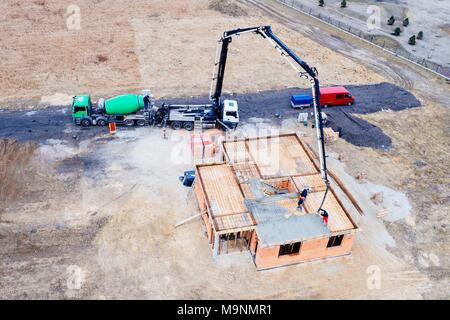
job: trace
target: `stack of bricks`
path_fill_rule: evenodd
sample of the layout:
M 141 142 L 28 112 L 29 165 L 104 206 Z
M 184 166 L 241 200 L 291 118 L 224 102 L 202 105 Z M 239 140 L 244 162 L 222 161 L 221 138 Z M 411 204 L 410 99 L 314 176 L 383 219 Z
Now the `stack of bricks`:
M 212 141 L 211 137 L 207 133 L 203 133 L 205 134 L 202 134 L 203 148 L 203 159 L 204 163 L 209 163 L 214 162 L 214 156 L 215 152 L 214 148 L 214 144 Z
M 215 152 L 214 144 L 209 134 L 205 133 L 199 134 L 191 134 L 191 150 L 193 158 L 195 163 L 203 163 L 214 162 L 214 158 Z
M 201 134 L 192 134 L 191 137 L 191 150 L 194 161 L 201 160 L 203 157 L 203 143 L 202 139 Z
M 323 130 L 324 134 L 324 138 L 326 143 L 330 143 L 335 141 L 338 140 L 339 136 L 339 132 L 334 132 L 332 128 L 324 128 Z

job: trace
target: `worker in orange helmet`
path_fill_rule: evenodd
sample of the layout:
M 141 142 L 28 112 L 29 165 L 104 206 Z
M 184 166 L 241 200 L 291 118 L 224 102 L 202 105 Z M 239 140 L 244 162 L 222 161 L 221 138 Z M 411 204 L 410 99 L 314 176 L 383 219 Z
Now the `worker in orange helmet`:
M 322 215 L 323 222 L 326 224 L 328 224 L 328 219 L 329 215 L 327 211 L 323 209 L 321 209 L 319 210 L 321 217 Z

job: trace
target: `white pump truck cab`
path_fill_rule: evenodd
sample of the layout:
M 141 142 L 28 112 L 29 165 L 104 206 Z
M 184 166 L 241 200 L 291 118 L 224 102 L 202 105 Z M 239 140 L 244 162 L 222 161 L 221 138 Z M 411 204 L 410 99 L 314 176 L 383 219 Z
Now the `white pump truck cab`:
M 218 124 L 226 129 L 232 129 L 236 128 L 239 122 L 238 103 L 233 100 L 225 100 L 216 107 L 214 104 L 194 105 L 164 104 L 159 107 L 155 107 L 156 110 L 154 116 L 155 121 L 152 123 L 167 125 L 176 130 L 183 128 L 189 131 L 193 130 L 196 123 L 201 124 L 203 128 L 215 128 Z
M 239 122 L 239 114 L 238 105 L 237 101 L 233 100 L 224 100 L 223 102 L 222 119 L 221 121 L 228 127 L 233 129 L 236 128 Z

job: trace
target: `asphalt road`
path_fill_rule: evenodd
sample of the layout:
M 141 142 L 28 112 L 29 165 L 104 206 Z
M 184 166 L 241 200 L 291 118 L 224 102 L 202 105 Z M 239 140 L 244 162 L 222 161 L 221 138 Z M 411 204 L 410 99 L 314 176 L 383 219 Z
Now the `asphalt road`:
M 341 138 L 355 145 L 375 148 L 388 149 L 392 143 L 391 139 L 381 129 L 370 123 L 357 117 L 358 114 L 367 114 L 387 110 L 398 111 L 409 108 L 420 107 L 421 103 L 415 96 L 405 89 L 389 83 L 382 83 L 370 85 L 350 85 L 344 86 L 357 98 L 353 106 L 339 106 L 324 108 L 328 121 L 327 125 L 340 133 Z M 292 108 L 290 104 L 290 97 L 294 94 L 310 93 L 310 89 L 300 88 L 291 88 L 282 90 L 272 90 L 255 93 L 228 95 L 223 96 L 238 100 L 241 121 L 245 122 L 254 117 L 272 119 L 275 123 L 287 118 L 297 118 L 300 110 Z M 183 99 L 168 99 L 163 101 L 170 103 L 206 103 L 208 97 L 192 97 Z M 305 108 L 302 112 L 312 111 Z M 276 117 L 277 113 L 280 117 Z
M 322 110 L 327 114 L 328 121 L 327 125 L 340 133 L 341 138 L 357 146 L 387 149 L 391 146 L 392 141 L 381 129 L 368 122 L 357 117 L 358 114 L 366 114 L 388 109 L 395 111 L 421 106 L 420 102 L 411 93 L 404 89 L 389 83 L 382 83 L 373 85 L 346 86 L 356 98 L 356 103 L 351 106 L 344 106 L 330 107 Z M 23 141 L 32 141 L 41 142 L 47 139 L 73 139 L 80 141 L 103 133 L 109 129 L 96 127 L 83 128 L 72 124 L 69 106 L 61 106 L 29 111 L 20 111 L 0 110 L 0 138 L 8 138 Z M 290 105 L 290 98 L 291 94 L 307 93 L 309 89 L 299 88 L 291 88 L 282 90 L 272 90 L 255 93 L 224 95 L 237 100 L 239 104 L 241 121 L 245 122 L 254 117 L 272 119 L 275 124 L 287 118 L 297 118 L 300 109 L 293 109 Z M 185 98 L 158 100 L 155 104 L 168 103 L 208 103 L 208 98 L 205 96 Z M 138 129 L 120 128 L 130 130 L 140 130 Z

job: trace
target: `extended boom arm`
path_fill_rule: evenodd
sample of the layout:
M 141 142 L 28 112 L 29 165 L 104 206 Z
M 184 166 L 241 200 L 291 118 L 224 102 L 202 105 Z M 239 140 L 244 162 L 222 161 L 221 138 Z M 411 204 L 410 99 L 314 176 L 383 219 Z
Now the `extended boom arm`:
M 271 43 L 298 73 L 299 77 L 309 79 L 311 83 L 315 121 L 318 142 L 320 163 L 321 176 L 327 186 L 327 193 L 329 184 L 326 162 L 324 137 L 323 130 L 323 124 L 320 103 L 320 89 L 317 70 L 311 67 L 296 54 L 282 41 L 272 32 L 271 26 L 260 26 L 241 29 L 237 29 L 224 32 L 223 36 L 219 41 L 219 47 L 216 55 L 216 59 L 210 98 L 216 107 L 220 106 L 220 101 L 222 90 L 229 43 L 231 43 L 233 37 L 245 33 L 252 32 L 260 35 Z M 321 210 L 326 194 L 324 198 L 319 208 Z M 214 87 L 214 93 L 212 91 Z

